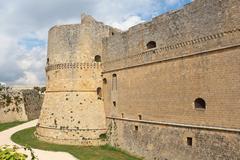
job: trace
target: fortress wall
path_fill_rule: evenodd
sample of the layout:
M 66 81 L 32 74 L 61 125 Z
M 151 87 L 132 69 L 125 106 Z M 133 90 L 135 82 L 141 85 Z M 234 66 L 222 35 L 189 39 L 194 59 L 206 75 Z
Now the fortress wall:
M 217 131 L 211 130 L 197 129 L 164 125 L 144 123 L 140 121 L 133 122 L 119 119 L 117 120 L 108 119 L 108 125 L 111 130 L 111 135 L 110 141 L 112 145 L 123 148 L 125 150 L 140 157 L 144 157 L 145 160 L 238 160 L 240 156 L 239 147 L 240 149 L 240 139 L 239 134 L 228 132 Z M 192 138 L 192 146 L 188 145 L 187 138 Z M 136 131 L 136 125 L 139 128 Z
M 240 111 L 239 107 L 240 85 L 240 60 L 239 56 L 240 48 L 240 13 L 239 9 L 240 1 L 234 0 L 224 1 L 196 0 L 188 5 L 184 9 L 154 18 L 152 22 L 135 26 L 118 36 L 124 39 L 122 44 L 118 44 L 115 37 L 110 37 L 105 40 L 103 75 L 107 82 L 104 86 L 104 104 L 109 130 L 115 129 L 115 131 L 109 131 L 110 143 L 135 154 L 143 156 L 147 159 L 157 159 L 161 160 L 170 159 L 187 160 L 238 159 L 240 146 L 239 145 Z M 194 100 L 200 97 L 206 101 L 206 109 L 199 109 L 194 107 Z M 158 48 L 147 49 L 146 44 L 152 40 L 156 41 Z M 187 145 L 187 137 L 191 137 L 194 143 L 191 147 Z M 126 47 L 125 54 L 118 50 L 117 45 Z M 113 118 L 116 122 L 115 126 L 110 125 Z M 117 81 L 112 77 L 116 73 Z M 117 90 L 112 89 L 116 84 Z M 237 129 L 231 132 L 226 130 Z M 192 129 L 191 124 L 197 128 Z M 220 128 L 218 131 L 212 128 Z M 153 125 L 157 123 L 162 125 Z M 135 126 L 138 126 L 137 132 Z
M 104 87 L 104 103 L 107 116 L 120 117 L 124 114 L 124 117 L 134 119 L 138 119 L 138 115 L 142 115 L 142 119 L 148 120 L 179 123 L 212 126 L 230 128 L 240 128 L 240 112 L 239 107 L 240 85 L 239 81 L 240 77 L 239 71 L 240 67 L 240 59 L 239 55 L 240 47 L 212 52 L 208 52 L 205 54 L 171 60 L 149 65 L 113 72 L 105 73 L 103 77 L 107 79 L 106 87 Z M 113 106 L 113 96 L 112 85 L 112 74 L 117 74 L 117 95 L 113 95 L 116 97 L 116 107 Z M 194 106 L 194 100 L 199 97 L 202 98 L 206 101 L 206 109 L 196 109 Z
M 137 56 L 110 62 L 104 62 L 104 77 L 108 82 L 104 89 L 104 103 L 107 116 L 115 116 L 119 117 L 123 114 L 129 118 L 137 119 L 139 114 L 146 120 L 162 121 L 201 125 L 225 127 L 228 128 L 240 128 L 239 109 L 239 82 L 240 78 L 239 74 L 240 64 L 239 54 L 240 34 L 240 29 L 234 29 L 234 31 L 223 33 L 223 36 L 218 37 L 207 40 L 173 49 L 169 48 L 161 52 L 158 48 L 148 50 L 142 54 Z M 163 15 L 158 17 L 153 20 L 153 24 L 160 20 L 165 20 L 172 23 L 176 21 L 175 27 L 182 18 L 188 17 L 188 21 L 182 24 L 190 24 L 195 30 L 191 35 L 192 29 L 188 35 L 183 36 L 182 41 L 187 37 L 194 38 L 203 33 L 207 35 L 230 28 L 240 27 L 239 20 L 240 11 L 236 9 L 240 2 L 235 0 L 225 1 L 220 1 L 196 0 L 191 4 L 176 13 L 169 15 Z M 151 36 L 162 37 L 167 36 L 159 36 L 164 32 L 156 31 L 163 29 L 161 24 L 153 26 L 148 23 L 148 32 L 142 37 L 149 40 Z M 193 103 L 196 98 L 203 98 L 206 102 L 206 110 L 196 110 Z M 138 43 L 138 38 L 131 39 L 132 36 L 140 36 L 132 27 L 128 32 L 133 34 L 128 38 L 130 43 Z M 117 92 L 112 92 L 112 75 L 117 74 Z M 115 41 L 111 42 L 112 36 L 108 40 L 107 48 L 111 48 Z M 174 36 L 169 35 L 168 39 L 163 39 L 168 43 Z M 199 17 L 199 22 L 195 20 L 197 15 L 202 15 L 203 18 Z M 166 33 L 170 33 L 170 28 L 166 26 Z M 118 104 L 115 108 L 113 105 L 113 100 Z M 140 52 L 133 48 L 128 48 L 128 51 L 133 50 Z M 182 31 L 175 28 L 172 32 Z M 169 17 L 175 17 L 179 18 L 169 20 Z M 185 13 L 180 17 L 175 14 Z M 106 48 L 106 55 L 111 55 Z M 215 15 L 216 21 L 211 17 Z M 157 41 L 157 47 L 161 41 Z M 137 29 L 142 27 L 136 26 Z M 183 29 L 185 32 L 189 30 Z M 209 13 L 204 13 L 208 10 Z M 205 14 L 209 15 L 204 17 Z
M 217 47 L 221 47 L 239 43 L 239 39 L 235 39 L 239 34 L 240 22 L 239 9 L 238 7 L 240 2 L 236 0 L 223 1 L 219 0 L 214 1 L 208 0 L 197 0 L 177 11 L 173 11 L 159 16 L 155 18 L 150 22 L 134 26 L 127 31 L 120 35 L 109 37 L 105 42 L 107 46 L 104 53 L 104 71 L 108 71 L 112 70 L 141 64 L 154 61 L 157 61 L 178 56 L 187 55 L 205 50 L 213 49 Z M 146 45 L 149 41 L 156 41 L 157 45 L 156 51 L 147 50 Z M 124 54 L 122 54 L 122 46 L 125 48 Z M 116 39 L 124 39 L 121 41 Z M 118 52 L 119 49 L 121 52 Z
M 0 123 L 3 123 L 17 121 L 24 121 L 36 119 L 39 117 L 40 112 L 43 99 L 43 95 L 42 95 L 37 91 L 33 89 L 29 89 L 15 90 L 9 89 L 0 92 L 0 112 L 1 116 L 0 119 Z
M 43 100 L 44 98 L 44 94 L 38 93 L 40 92 L 33 89 L 24 89 L 26 90 L 22 90 L 22 92 L 24 99 L 23 98 L 24 102 L 24 107 L 28 120 L 31 120 L 39 118 L 41 109 L 42 107 Z

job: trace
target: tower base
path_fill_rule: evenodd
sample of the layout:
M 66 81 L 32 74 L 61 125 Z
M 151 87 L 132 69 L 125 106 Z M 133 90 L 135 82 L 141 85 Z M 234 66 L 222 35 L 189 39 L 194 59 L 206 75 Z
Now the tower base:
M 101 137 L 105 137 L 106 130 L 104 129 L 100 130 L 98 129 L 94 130 L 96 129 L 87 130 L 89 129 L 83 130 L 84 129 L 79 130 L 63 129 L 49 128 L 38 126 L 35 135 L 39 140 L 51 143 L 58 144 L 70 145 L 89 146 L 99 146 L 107 144 L 107 140 L 104 138 Z M 98 136 L 96 137 L 96 135 L 104 135 L 102 136 Z M 96 138 L 88 138 L 90 137 L 94 137 Z

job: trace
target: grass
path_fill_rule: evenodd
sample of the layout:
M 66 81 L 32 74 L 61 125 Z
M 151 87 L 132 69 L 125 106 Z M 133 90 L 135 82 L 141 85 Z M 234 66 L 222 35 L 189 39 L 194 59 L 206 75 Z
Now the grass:
M 13 122 L 5 123 L 0 123 L 0 131 L 4 131 L 5 130 L 16 126 L 22 124 L 26 122 L 27 121 L 17 121 Z
M 71 154 L 77 158 L 83 160 L 141 160 L 138 158 L 136 158 L 120 150 L 115 148 L 108 145 L 96 147 L 88 147 L 78 146 L 64 145 L 52 144 L 38 140 L 34 135 L 34 133 L 36 129 L 35 127 L 31 128 L 30 128 L 22 130 L 13 134 L 11 138 L 14 142 L 19 144 L 22 145 L 28 145 L 33 148 L 44 150 L 53 151 L 60 151 L 67 152 Z

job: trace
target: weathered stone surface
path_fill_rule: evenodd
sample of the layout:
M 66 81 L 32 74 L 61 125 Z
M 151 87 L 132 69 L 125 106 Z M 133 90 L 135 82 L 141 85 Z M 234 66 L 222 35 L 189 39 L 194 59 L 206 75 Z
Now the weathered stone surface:
M 0 115 L 1 113 L 0 119 L 0 123 L 10 122 L 15 121 L 24 121 L 36 119 L 39 117 L 44 95 L 38 92 L 37 90 L 33 89 L 13 89 L 9 88 L 7 89 L 2 89 L 0 92 Z
M 47 91 L 37 130 L 37 134 L 40 139 L 54 143 L 82 145 L 99 145 L 106 142 L 98 138 L 107 131 L 109 143 L 149 160 L 193 160 L 231 159 L 236 160 L 240 158 L 239 146 L 240 120 L 239 100 L 240 94 L 240 15 L 240 0 L 195 0 L 180 10 L 167 13 L 154 18 L 151 22 L 143 23 L 132 27 L 125 33 L 95 21 L 92 17 L 84 15 L 81 24 L 56 26 L 49 31 L 49 39 L 48 60 L 46 69 L 48 78 Z M 95 62 L 94 58 L 97 54 L 102 56 L 103 63 Z M 200 104 L 199 99 L 204 101 Z
M 79 145 L 100 145 L 105 143 L 105 140 L 101 139 L 100 135 L 106 132 L 106 124 L 103 102 L 101 98 L 101 93 L 97 94 L 97 89 L 102 87 L 102 63 L 95 61 L 95 56 L 102 56 L 102 39 L 110 35 L 110 32 L 114 32 L 114 29 L 94 20 L 91 16 L 82 15 L 82 24 L 58 26 L 53 27 L 49 32 L 49 47 L 48 51 L 47 74 L 48 80 L 46 93 L 36 134 L 42 139 L 48 141 L 55 143 L 74 144 Z

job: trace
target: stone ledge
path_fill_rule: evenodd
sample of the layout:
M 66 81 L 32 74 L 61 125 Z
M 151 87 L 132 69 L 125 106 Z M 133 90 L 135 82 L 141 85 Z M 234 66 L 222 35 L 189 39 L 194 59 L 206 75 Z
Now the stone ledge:
M 149 62 L 140 64 L 138 64 L 130 66 L 123 67 L 115 69 L 106 70 L 101 73 L 104 73 L 102 74 L 116 71 L 120 71 L 121 70 L 133 68 L 141 66 L 148 65 L 156 63 L 160 63 L 162 62 L 174 60 L 188 57 L 196 56 L 201 54 L 205 54 L 210 52 L 214 52 L 227 49 L 235 48 L 240 46 L 240 44 L 235 44 L 237 45 L 233 45 L 219 48 L 212 49 L 210 50 L 206 50 L 199 52 L 197 52 L 193 53 L 180 56 L 170 57 L 172 58 L 167 58 L 159 60 Z
M 234 128 L 227 128 L 219 127 L 209 126 L 195 125 L 187 124 L 175 123 L 165 122 L 155 121 L 141 120 L 131 119 L 125 118 L 113 117 L 108 116 L 105 118 L 110 119 L 124 121 L 135 122 L 139 123 L 143 123 L 159 125 L 164 125 L 176 127 L 189 128 L 198 129 L 213 130 L 229 132 L 236 132 L 240 133 L 240 129 Z
M 102 67 L 102 64 L 98 62 L 99 63 L 95 62 L 97 63 L 82 63 L 76 62 L 78 63 L 62 63 L 50 65 L 49 64 L 46 68 L 46 72 L 53 70 L 68 69 L 92 69 L 96 68 L 98 69 Z

